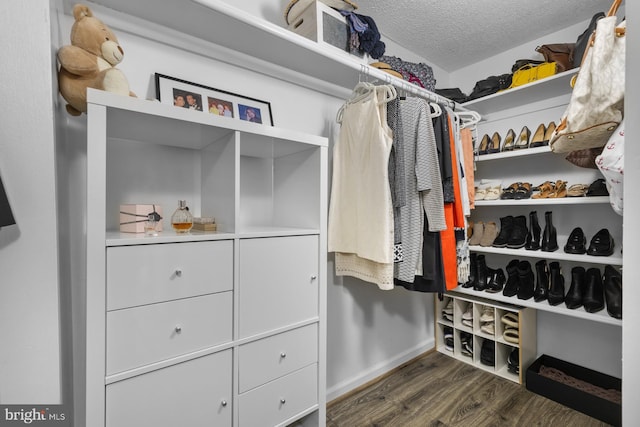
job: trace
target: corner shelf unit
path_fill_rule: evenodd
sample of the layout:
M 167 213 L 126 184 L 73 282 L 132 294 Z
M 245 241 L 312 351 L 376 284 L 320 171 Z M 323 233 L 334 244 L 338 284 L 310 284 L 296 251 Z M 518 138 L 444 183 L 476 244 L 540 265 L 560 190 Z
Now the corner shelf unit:
M 86 204 L 78 207 L 86 220 L 86 236 L 76 244 L 87 252 L 81 268 L 87 279 L 79 283 L 74 325 L 81 325 L 75 333 L 74 375 L 84 393 L 81 413 L 87 418 L 76 421 L 87 426 L 201 425 L 205 422 L 221 426 L 284 425 L 325 426 L 326 395 L 326 238 L 328 140 L 323 137 L 176 108 L 170 105 L 88 89 L 86 170 L 77 173 L 86 185 Z M 154 237 L 119 232 L 119 204 L 153 204 L 163 207 L 163 231 Z M 180 199 L 186 199 L 193 216 L 214 216 L 219 231 L 175 234 L 168 220 Z
M 524 384 L 526 368 L 536 359 L 537 344 L 536 339 L 536 310 L 506 303 L 498 302 L 473 295 L 460 294 L 455 291 L 448 291 L 442 301 L 435 297 L 436 339 L 436 350 L 446 355 L 519 384 Z M 500 318 L 507 313 L 513 313 L 518 315 L 518 327 L 519 343 L 507 342 L 503 337 L 503 333 L 506 327 Z M 485 340 L 494 341 L 494 348 L 495 366 L 489 366 L 481 362 L 481 352 L 482 344 Z M 482 330 L 481 314 L 487 306 L 493 314 L 494 334 L 490 334 Z M 473 335 L 473 352 L 471 356 L 464 354 L 461 349 L 462 342 L 460 337 L 465 333 Z M 519 374 L 509 372 L 507 363 L 510 353 L 518 348 Z M 453 349 L 447 349 L 445 345 L 445 332 L 450 327 L 454 334 Z M 442 314 L 444 308 L 450 301 L 453 306 L 453 321 L 444 320 Z M 470 308 L 473 315 L 472 327 L 462 324 L 462 314 Z

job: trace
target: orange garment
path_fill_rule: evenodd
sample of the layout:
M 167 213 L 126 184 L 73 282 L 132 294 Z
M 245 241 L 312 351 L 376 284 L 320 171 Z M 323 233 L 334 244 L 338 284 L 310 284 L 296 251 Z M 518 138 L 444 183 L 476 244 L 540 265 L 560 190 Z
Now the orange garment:
M 447 115 L 449 129 L 451 157 L 453 175 L 454 203 L 445 203 L 445 217 L 447 229 L 441 232 L 441 243 L 443 262 L 445 277 L 445 286 L 447 290 L 452 290 L 458 286 L 457 273 L 457 262 L 455 228 L 459 228 L 464 227 L 464 217 L 461 199 L 459 173 L 459 167 L 456 154 L 454 129 L 451 117 Z
M 467 185 L 467 190 L 469 201 L 470 209 L 474 209 L 475 190 L 474 183 L 474 172 L 473 149 L 472 133 L 470 129 L 465 128 L 461 130 L 461 136 L 462 148 L 464 156 L 464 166 L 465 178 Z

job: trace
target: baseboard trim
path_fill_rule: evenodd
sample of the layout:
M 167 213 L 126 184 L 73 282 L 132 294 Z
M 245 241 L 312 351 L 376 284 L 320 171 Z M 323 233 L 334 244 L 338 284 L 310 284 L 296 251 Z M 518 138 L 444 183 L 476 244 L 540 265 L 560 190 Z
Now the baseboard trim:
M 423 357 L 435 351 L 435 339 L 430 339 L 392 358 L 382 362 L 365 371 L 358 375 L 327 389 L 327 405 L 328 407 L 344 399 L 349 397 L 360 390 L 369 386 L 385 378 L 415 360 Z

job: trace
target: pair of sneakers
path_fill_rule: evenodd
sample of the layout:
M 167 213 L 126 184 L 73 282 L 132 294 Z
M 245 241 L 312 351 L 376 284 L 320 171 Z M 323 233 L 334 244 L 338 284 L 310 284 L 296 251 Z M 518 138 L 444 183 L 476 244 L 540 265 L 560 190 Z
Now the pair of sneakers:
M 454 350 L 454 341 L 453 328 L 448 326 L 445 326 L 443 330 L 444 346 L 446 350 L 453 352 Z
M 468 357 L 473 357 L 473 335 L 467 332 L 462 331 L 460 332 L 461 350 L 461 354 Z
M 468 328 L 473 328 L 473 304 L 469 302 L 466 308 L 461 317 L 461 323 L 465 326 L 470 327 Z
M 475 200 L 495 200 L 499 199 L 502 192 L 502 180 L 496 180 L 482 179 L 479 184 L 475 188 Z
M 494 309 L 489 306 L 484 306 L 480 318 L 480 327 L 481 331 L 487 334 L 491 335 L 495 335 L 495 324 Z
M 453 322 L 453 299 L 449 299 L 442 310 L 442 318 L 447 321 L 452 322 Z
M 505 341 L 514 344 L 519 344 L 519 318 L 517 313 L 507 312 L 501 318 L 504 328 L 502 336 Z

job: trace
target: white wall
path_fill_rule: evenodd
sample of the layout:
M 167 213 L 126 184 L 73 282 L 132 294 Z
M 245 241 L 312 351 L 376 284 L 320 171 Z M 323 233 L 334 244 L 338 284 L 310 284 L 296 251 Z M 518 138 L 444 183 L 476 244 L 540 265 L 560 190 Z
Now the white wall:
M 61 402 L 60 336 L 59 315 L 57 218 L 56 209 L 55 148 L 52 91 L 53 60 L 51 49 L 51 30 L 49 2 L 38 0 L 25 0 L 17 2 L 3 2 L 0 8 L 0 31 L 4 58 L 0 66 L 3 102 L 0 106 L 0 170 L 17 224 L 0 229 L 0 341 L 0 404 L 44 403 L 56 404 Z
M 637 424 L 640 417 L 640 406 L 637 398 L 640 387 L 640 364 L 636 361 L 640 350 L 638 327 L 640 323 L 640 289 L 637 285 L 637 279 L 640 275 L 640 267 L 638 263 L 640 256 L 640 224 L 637 219 L 637 214 L 640 210 L 640 191 L 636 185 L 640 180 L 640 170 L 637 166 L 640 162 L 640 146 L 637 142 L 640 131 L 640 121 L 628 119 L 625 123 L 625 134 L 629 136 L 625 145 L 625 186 L 624 190 L 625 208 L 624 228 L 625 232 L 625 244 L 623 258 L 625 267 L 623 273 L 624 290 L 623 307 L 623 391 L 623 425 L 630 426 Z M 630 118 L 640 117 L 640 87 L 634 80 L 640 73 L 640 35 L 638 31 L 629 31 L 626 36 L 627 40 L 626 74 L 625 115 Z M 640 24 L 640 3 L 631 1 L 627 3 L 628 28 L 637 28 Z

